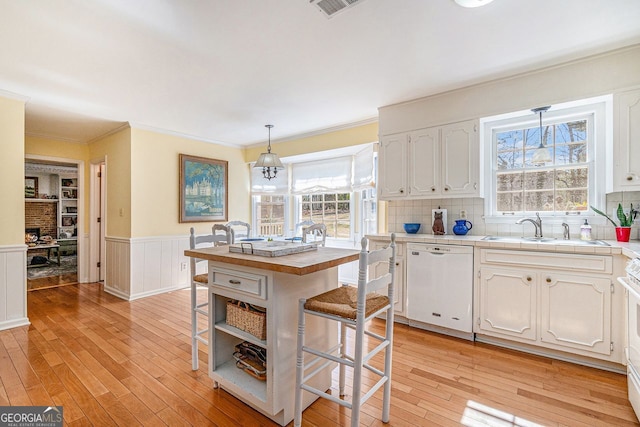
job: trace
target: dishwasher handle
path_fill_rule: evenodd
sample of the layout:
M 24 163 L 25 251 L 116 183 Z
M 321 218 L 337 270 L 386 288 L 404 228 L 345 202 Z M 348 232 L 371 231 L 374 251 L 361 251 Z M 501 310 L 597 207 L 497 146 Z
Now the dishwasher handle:
M 443 252 L 436 252 L 428 251 L 427 253 L 431 255 L 436 255 L 441 256 L 447 254 Z M 416 256 L 420 255 L 420 251 L 413 251 L 412 250 L 411 255 L 416 255 Z

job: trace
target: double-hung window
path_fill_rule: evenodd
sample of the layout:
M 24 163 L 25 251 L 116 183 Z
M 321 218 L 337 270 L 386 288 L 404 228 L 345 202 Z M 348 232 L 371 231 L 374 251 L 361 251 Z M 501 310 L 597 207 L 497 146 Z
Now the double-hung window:
M 599 205 L 604 195 L 605 144 L 607 136 L 607 111 L 610 107 L 605 99 L 598 98 L 577 104 L 555 106 L 542 115 L 542 126 L 540 127 L 539 116 L 530 112 L 517 113 L 507 117 L 483 120 L 485 144 L 489 146 L 490 172 L 487 176 L 491 181 L 486 183 L 489 190 L 485 203 L 485 216 L 491 218 L 521 216 L 528 216 L 538 212 L 541 216 L 554 217 L 564 217 L 587 214 L 590 205 Z
M 312 220 L 315 223 L 323 223 L 327 228 L 327 237 L 350 239 L 352 232 L 351 228 L 352 220 L 352 206 L 351 202 L 352 196 L 352 192 L 346 192 L 342 193 L 329 193 L 309 194 L 300 196 L 300 221 Z

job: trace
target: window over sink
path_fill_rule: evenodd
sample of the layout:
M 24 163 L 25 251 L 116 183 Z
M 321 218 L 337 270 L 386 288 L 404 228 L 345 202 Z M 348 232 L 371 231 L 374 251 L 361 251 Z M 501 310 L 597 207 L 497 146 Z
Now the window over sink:
M 487 118 L 481 120 L 487 166 L 486 182 L 487 194 L 485 201 L 485 211 L 487 222 L 500 222 L 500 218 L 509 218 L 509 222 L 513 221 L 513 217 L 526 216 L 539 212 L 541 216 L 563 218 L 588 215 L 590 205 L 602 205 L 605 194 L 606 140 L 611 137 L 611 96 L 607 96 L 556 105 L 542 115 L 542 135 L 540 131 L 539 116 L 528 110 Z M 546 161 L 534 156 L 535 152 L 542 149 L 549 153 Z

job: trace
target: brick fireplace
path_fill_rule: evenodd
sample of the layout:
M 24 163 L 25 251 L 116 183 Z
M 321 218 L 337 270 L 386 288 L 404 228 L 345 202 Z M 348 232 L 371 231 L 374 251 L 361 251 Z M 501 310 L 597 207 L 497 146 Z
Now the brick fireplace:
M 27 202 L 25 205 L 25 228 L 40 228 L 40 236 L 44 236 L 49 235 L 55 239 L 57 236 L 57 202 Z

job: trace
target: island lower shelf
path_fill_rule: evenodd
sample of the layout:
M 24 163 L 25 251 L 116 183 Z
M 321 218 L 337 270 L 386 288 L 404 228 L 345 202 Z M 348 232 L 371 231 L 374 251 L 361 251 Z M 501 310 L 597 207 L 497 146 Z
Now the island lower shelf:
M 338 271 L 337 266 L 302 275 L 245 267 L 209 260 L 209 295 L 210 311 L 209 344 L 209 375 L 220 387 L 284 427 L 294 418 L 295 373 L 298 301 L 326 291 L 338 286 Z M 228 300 L 237 300 L 266 308 L 266 339 L 262 340 L 225 322 Z M 236 345 L 246 340 L 267 350 L 266 380 L 257 379 L 237 367 L 233 355 Z M 325 319 L 318 318 L 307 321 L 305 340 L 326 346 L 338 341 L 338 326 Z M 316 388 L 327 390 L 331 387 L 331 366 L 317 378 Z M 247 293 L 245 284 L 248 278 L 260 278 L 261 286 L 253 293 Z M 303 402 L 304 409 L 318 397 L 305 392 Z

